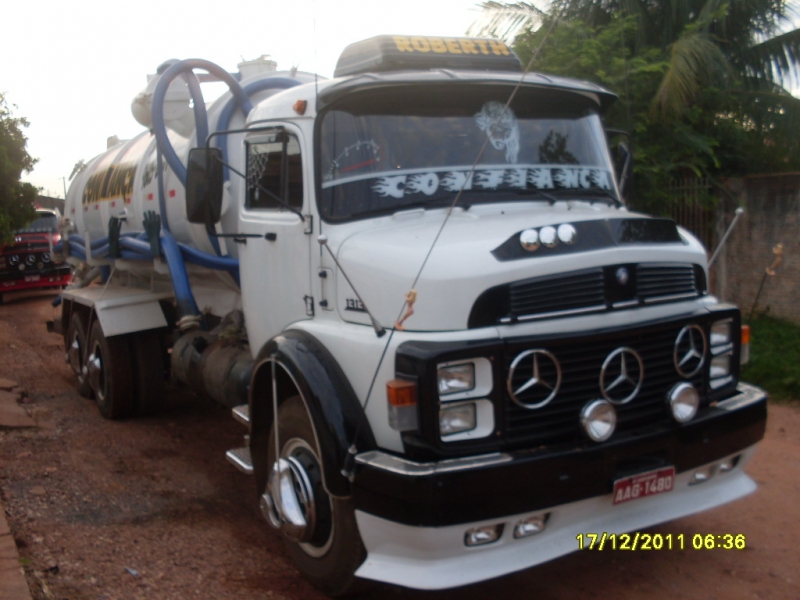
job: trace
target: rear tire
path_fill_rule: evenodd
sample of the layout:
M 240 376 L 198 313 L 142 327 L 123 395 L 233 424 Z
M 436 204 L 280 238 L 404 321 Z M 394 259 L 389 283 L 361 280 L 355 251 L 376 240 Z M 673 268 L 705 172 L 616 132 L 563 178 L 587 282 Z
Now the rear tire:
M 362 590 L 367 585 L 365 581 L 356 577 L 354 573 L 366 557 L 366 551 L 360 537 L 351 500 L 330 497 L 322 486 L 322 469 L 312 424 L 302 399 L 295 395 L 282 403 L 278 412 L 282 458 L 294 457 L 303 465 L 313 488 L 316 517 L 314 531 L 310 542 L 304 543 L 295 542 L 283 535 L 285 547 L 297 569 L 314 585 L 332 597 L 348 595 Z M 275 461 L 274 427 L 270 434 L 267 463 L 271 468 Z
M 92 390 L 85 373 L 83 371 L 86 345 L 87 341 L 86 328 L 85 320 L 80 312 L 73 312 L 71 316 L 65 340 L 66 351 L 70 365 L 76 377 L 77 383 L 77 391 L 82 397 L 92 399 Z
M 165 382 L 164 358 L 160 338 L 157 332 L 151 330 L 139 332 L 133 335 L 132 342 L 133 365 L 135 372 L 135 411 L 138 416 L 148 416 L 157 412 L 163 406 Z
M 103 417 L 114 420 L 130 417 L 135 410 L 134 379 L 128 336 L 117 336 L 107 339 L 104 335 L 100 324 L 97 320 L 92 326 L 88 344 L 89 354 L 87 359 L 88 377 L 99 410 Z

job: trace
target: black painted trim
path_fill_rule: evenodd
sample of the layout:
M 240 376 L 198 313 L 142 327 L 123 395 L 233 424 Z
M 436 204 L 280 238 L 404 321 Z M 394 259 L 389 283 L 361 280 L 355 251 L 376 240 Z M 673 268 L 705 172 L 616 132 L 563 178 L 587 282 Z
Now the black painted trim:
M 679 474 L 748 448 L 763 438 L 766 426 L 767 404 L 766 395 L 759 401 L 736 411 L 708 408 L 692 422 L 682 426 L 666 427 L 644 434 L 637 432 L 589 449 L 551 448 L 511 453 L 512 460 L 506 463 L 427 476 L 410 476 L 358 464 L 353 492 L 356 508 L 382 518 L 408 525 L 430 527 L 455 525 L 535 511 L 611 493 L 615 479 L 673 464 Z
M 658 218 L 619 218 L 570 223 L 576 228 L 576 241 L 568 246 L 560 242 L 550 249 L 542 245 L 535 252 L 523 249 L 518 239 L 523 230 L 515 233 L 490 253 L 500 262 L 525 259 L 541 259 L 559 255 L 587 252 L 624 245 L 655 244 L 683 244 L 675 222 L 670 219 Z M 575 190 L 577 195 L 581 190 Z
M 341 473 L 349 446 L 355 441 L 358 428 L 357 449 L 361 451 L 377 448 L 374 436 L 356 395 L 340 366 L 321 342 L 308 333 L 300 330 L 290 330 L 270 340 L 261 350 L 256 358 L 250 387 L 251 449 L 258 490 L 262 490 L 266 482 L 270 465 L 266 465 L 266 456 L 272 419 L 271 361 L 272 357 L 290 373 L 311 416 L 319 442 L 327 491 L 334 496 L 349 496 L 351 483 Z M 278 365 L 279 397 L 282 401 L 297 393 L 293 389 L 293 383 L 281 374 L 282 369 Z

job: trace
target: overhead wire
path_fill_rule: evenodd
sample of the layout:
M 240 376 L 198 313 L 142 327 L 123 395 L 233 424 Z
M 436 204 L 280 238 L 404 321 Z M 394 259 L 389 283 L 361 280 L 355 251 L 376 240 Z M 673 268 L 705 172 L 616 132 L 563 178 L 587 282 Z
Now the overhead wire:
M 366 417 L 366 411 L 372 395 L 376 381 L 393 338 L 394 334 L 398 329 L 397 325 L 408 307 L 410 298 L 416 298 L 416 286 L 454 210 L 458 204 L 469 181 L 471 181 L 491 139 L 532 68 L 539 53 L 556 25 L 560 20 L 564 10 L 564 6 L 551 22 L 544 36 L 532 54 L 519 80 L 513 89 L 500 114 L 494 122 L 491 129 L 487 133 L 486 138 L 453 200 L 448 208 L 444 218 L 428 250 L 412 283 L 410 292 L 406 295 L 402 306 L 395 321 L 396 326 L 391 328 L 371 380 L 362 409 L 362 413 L 357 424 L 341 474 L 352 480 L 353 470 L 357 449 L 355 445 Z

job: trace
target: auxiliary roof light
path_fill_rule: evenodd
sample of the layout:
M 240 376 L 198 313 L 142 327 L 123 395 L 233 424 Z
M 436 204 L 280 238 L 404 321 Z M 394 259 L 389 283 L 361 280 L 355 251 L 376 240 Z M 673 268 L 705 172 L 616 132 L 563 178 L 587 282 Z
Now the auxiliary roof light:
M 577 232 L 574 226 L 570 224 L 563 224 L 559 226 L 557 232 L 559 240 L 564 244 L 567 245 L 573 244 L 576 240 Z
M 545 247 L 552 248 L 556 246 L 558 242 L 558 237 L 556 228 L 550 226 L 546 226 L 541 229 L 539 233 L 539 237 L 541 242 Z
M 521 246 L 526 250 L 532 252 L 538 249 L 540 245 L 539 235 L 536 229 L 526 229 L 520 233 L 520 238 L 519 238 Z

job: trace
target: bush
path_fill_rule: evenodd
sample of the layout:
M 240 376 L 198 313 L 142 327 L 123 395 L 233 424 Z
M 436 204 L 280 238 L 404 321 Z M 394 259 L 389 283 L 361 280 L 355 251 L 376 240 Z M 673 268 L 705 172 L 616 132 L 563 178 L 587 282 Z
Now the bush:
M 781 319 L 762 314 L 754 317 L 750 323 L 751 331 L 750 362 L 743 370 L 742 379 L 764 388 L 770 393 L 772 400 L 800 400 L 800 337 L 800 325 Z

